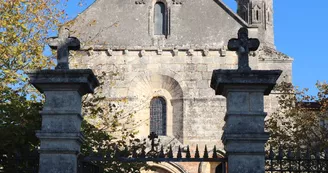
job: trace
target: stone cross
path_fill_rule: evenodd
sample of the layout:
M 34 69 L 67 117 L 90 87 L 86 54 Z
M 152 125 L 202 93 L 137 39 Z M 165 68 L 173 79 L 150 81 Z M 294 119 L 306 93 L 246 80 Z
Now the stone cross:
M 260 43 L 258 39 L 249 38 L 248 35 L 248 29 L 243 27 L 244 28 L 239 29 L 238 34 L 238 39 L 233 39 L 229 40 L 228 45 L 228 49 L 231 51 L 237 51 L 238 55 L 238 71 L 251 71 L 251 69 L 249 65 L 249 52 L 252 51 L 256 51 L 259 47 Z
M 158 135 L 156 133 L 152 132 L 151 133 L 148 137 L 151 141 L 151 151 L 156 151 L 154 150 L 155 146 L 155 139 L 159 138 L 158 137 Z
M 56 49 L 57 51 L 57 67 L 56 65 L 55 69 L 69 69 L 69 62 L 68 64 L 69 52 L 71 50 L 76 50 L 80 49 L 80 42 L 77 38 L 73 37 L 70 37 L 69 33 L 69 29 L 65 27 L 61 27 L 59 30 L 59 36 L 57 37 L 52 37 L 47 39 L 47 42 L 51 49 Z

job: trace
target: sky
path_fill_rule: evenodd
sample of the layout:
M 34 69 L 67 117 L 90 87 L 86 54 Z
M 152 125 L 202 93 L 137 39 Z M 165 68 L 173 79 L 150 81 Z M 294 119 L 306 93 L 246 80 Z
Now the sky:
M 311 1 L 299 0 L 274 0 L 274 21 L 275 43 L 277 50 L 290 56 L 294 59 L 293 66 L 293 84 L 301 88 L 309 88 L 309 94 L 315 95 L 317 91 L 315 85 L 317 81 L 328 81 L 328 4 L 328 0 L 315 0 Z M 71 19 L 75 17 L 92 3 L 94 0 L 82 0 L 84 4 L 81 8 L 76 8 L 77 2 L 79 0 L 70 0 L 68 6 L 67 13 Z M 236 4 L 235 0 L 221 0 L 234 11 L 236 11 Z

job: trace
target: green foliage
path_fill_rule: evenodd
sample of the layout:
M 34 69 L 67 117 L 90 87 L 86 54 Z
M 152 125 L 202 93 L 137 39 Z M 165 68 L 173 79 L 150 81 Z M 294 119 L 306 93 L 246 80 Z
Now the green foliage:
M 1 94 L 0 97 L 2 102 L 0 102 L 0 134 L 1 138 L 0 147 L 0 167 L 4 167 L 4 172 L 15 172 L 11 169 L 23 170 L 29 167 L 31 163 L 38 163 L 38 159 L 28 161 L 27 159 L 22 158 L 22 160 L 17 163 L 18 155 L 23 157 L 29 155 L 39 147 L 39 141 L 35 135 L 35 131 L 40 129 L 41 123 L 41 117 L 38 112 L 42 109 L 42 104 L 31 100 L 27 100 L 25 95 L 22 95 L 9 89 L 5 91 L 7 92 Z
M 136 123 L 133 118 L 133 114 L 129 113 L 125 113 L 123 109 L 118 106 L 121 103 L 125 104 L 126 100 L 119 100 L 114 102 L 103 95 L 102 93 L 104 85 L 103 83 L 109 74 L 103 73 L 98 78 L 101 84 L 100 87 L 96 89 L 96 93 L 91 95 L 92 94 L 86 96 L 83 102 L 83 114 L 86 115 L 82 125 L 82 130 L 86 137 L 86 141 L 82 147 L 82 152 L 84 155 L 97 154 L 115 159 L 119 156 L 130 156 L 133 151 L 140 151 L 146 145 L 134 136 L 139 132 L 135 131 Z M 94 163 L 104 169 L 104 172 L 113 173 L 136 173 L 140 172 L 141 168 L 146 167 L 146 163 L 142 162 L 128 162 L 111 161 L 107 162 Z
M 322 150 L 328 148 L 328 110 L 328 84 L 324 82 L 322 83 L 318 82 L 316 85 L 318 89 L 318 92 L 316 96 L 310 96 L 306 94 L 306 90 L 299 90 L 288 83 L 282 83 L 276 88 L 280 93 L 278 97 L 279 109 L 271 115 L 266 121 L 267 128 L 271 135 L 268 144 L 276 148 L 280 145 L 295 148 L 301 147 L 299 148 L 309 147 L 312 151 Z
M 49 31 L 56 31 L 61 22 L 65 22 L 66 15 L 64 8 L 67 1 L 55 0 L 30 1 L 26 0 L 2 0 L 0 3 L 0 104 L 0 134 L 1 138 L 0 147 L 0 169 L 4 169 L 7 172 L 14 172 L 9 168 L 19 168 L 21 171 L 30 166 L 24 161 L 17 164 L 17 155 L 27 155 L 38 148 L 40 142 L 35 135 L 35 131 L 41 129 L 41 117 L 39 113 L 42 107 L 42 96 L 32 87 L 28 83 L 26 71 L 31 70 L 37 70 L 51 68 L 54 62 L 48 57 L 44 55 L 44 51 L 46 44 L 44 39 L 48 37 Z M 82 153 L 85 155 L 96 152 L 101 153 L 113 153 L 114 148 L 124 151 L 144 145 L 138 140 L 134 136 L 137 132 L 133 130 L 132 114 L 125 114 L 123 110 L 118 109 L 103 96 L 96 95 L 87 97 L 84 103 L 84 108 L 87 120 L 82 123 L 82 129 L 86 137 L 86 142 L 82 147 Z M 137 172 L 145 164 L 141 163 L 128 164 L 115 162 L 113 163 L 101 163 L 107 172 Z M 94 122 L 92 125 L 87 122 Z M 125 127 L 130 124 L 129 128 Z

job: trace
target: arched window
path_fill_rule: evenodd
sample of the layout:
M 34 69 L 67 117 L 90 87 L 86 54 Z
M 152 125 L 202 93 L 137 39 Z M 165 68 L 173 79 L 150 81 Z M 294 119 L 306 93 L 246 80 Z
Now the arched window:
M 166 102 L 164 98 L 160 97 L 155 97 L 151 100 L 150 105 L 150 132 L 153 132 L 157 134 L 158 135 L 166 135 Z
M 168 17 L 166 7 L 164 3 L 162 2 L 157 2 L 154 7 L 154 34 L 157 35 L 167 35 L 168 29 Z

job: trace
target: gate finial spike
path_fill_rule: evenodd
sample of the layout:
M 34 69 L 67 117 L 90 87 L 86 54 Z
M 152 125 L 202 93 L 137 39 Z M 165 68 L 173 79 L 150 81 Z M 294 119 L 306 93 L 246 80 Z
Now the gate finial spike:
M 159 158 L 165 158 L 164 149 L 163 145 L 161 145 L 160 153 L 159 154 Z
M 132 156 L 133 158 L 137 158 L 137 150 L 135 146 L 133 149 Z
M 142 151 L 140 155 L 140 158 L 145 158 L 146 156 L 146 154 L 145 147 L 142 147 Z
M 293 157 L 293 155 L 290 148 L 288 150 L 287 157 L 288 159 L 292 159 Z
M 173 158 L 173 153 L 171 144 L 169 147 L 168 158 Z
M 190 149 L 189 150 L 189 146 L 188 144 L 186 154 L 186 158 L 191 158 Z
M 279 148 L 278 155 L 279 156 L 277 156 L 279 160 L 282 160 L 283 158 L 283 150 L 281 146 Z
M 316 150 L 315 157 L 318 161 L 320 158 L 320 150 L 319 148 Z
M 213 152 L 213 158 L 218 158 L 217 154 L 216 145 L 214 145 Z
M 197 158 L 201 158 L 200 157 L 198 146 L 198 143 L 196 146 L 195 156 L 193 157 Z
M 182 158 L 181 147 L 179 145 L 177 156 L 177 158 Z
M 205 145 L 204 153 L 203 158 L 208 158 L 208 156 L 207 145 Z
M 310 159 L 311 157 L 310 150 L 309 152 L 309 147 L 307 147 L 306 155 L 306 159 Z
M 297 157 L 295 158 L 299 160 L 301 157 L 301 152 L 299 147 L 298 146 L 295 157 Z
M 269 159 L 272 159 L 270 160 L 274 159 L 274 153 L 272 147 L 273 146 L 270 146 Z
M 119 146 L 115 146 L 115 154 L 114 155 L 115 159 L 119 159 L 120 157 L 120 151 L 118 147 Z

